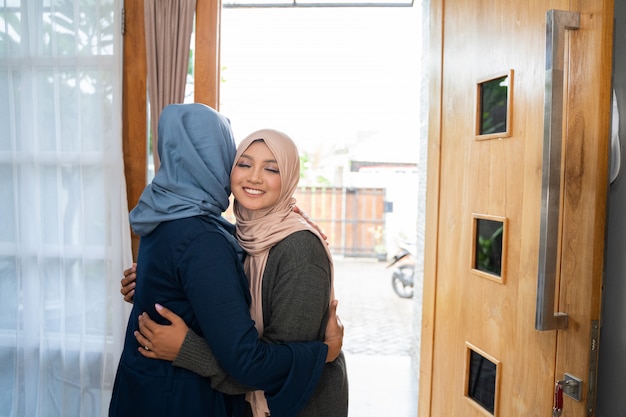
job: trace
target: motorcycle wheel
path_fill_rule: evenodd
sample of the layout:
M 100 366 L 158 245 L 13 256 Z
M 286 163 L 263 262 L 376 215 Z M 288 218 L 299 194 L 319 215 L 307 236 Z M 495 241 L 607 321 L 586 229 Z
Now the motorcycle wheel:
M 404 298 L 412 298 L 414 290 L 413 289 L 413 280 L 414 268 L 409 265 L 403 265 L 394 270 L 392 277 L 392 287 L 394 291 L 399 297 Z

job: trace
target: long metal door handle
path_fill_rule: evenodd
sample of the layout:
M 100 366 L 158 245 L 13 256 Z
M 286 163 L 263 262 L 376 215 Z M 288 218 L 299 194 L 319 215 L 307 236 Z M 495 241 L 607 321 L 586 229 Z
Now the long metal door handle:
M 567 313 L 555 312 L 556 273 L 558 261 L 558 242 L 561 184 L 561 157 L 564 90 L 563 82 L 564 78 L 565 30 L 579 29 L 580 15 L 574 12 L 549 10 L 546 16 L 546 61 L 544 115 L 544 127 L 541 214 L 535 328 L 539 330 L 548 330 L 563 329 L 567 327 Z

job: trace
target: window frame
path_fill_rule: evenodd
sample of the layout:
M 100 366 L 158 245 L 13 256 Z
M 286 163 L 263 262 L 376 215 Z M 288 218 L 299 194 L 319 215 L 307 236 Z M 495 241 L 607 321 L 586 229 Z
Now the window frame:
M 147 138 L 148 126 L 147 71 L 144 14 L 144 0 L 138 0 L 131 2 L 126 2 L 124 8 L 124 23 L 122 29 L 124 47 L 123 60 L 122 126 L 124 169 L 126 180 L 128 207 L 129 211 L 136 205 L 147 182 L 147 165 L 148 159 Z M 220 49 L 220 37 L 221 1 L 217 0 L 198 1 L 196 7 L 196 22 L 203 22 L 195 25 L 194 101 L 206 104 L 219 111 Z M 139 237 L 129 230 L 131 234 L 133 259 L 137 259 Z

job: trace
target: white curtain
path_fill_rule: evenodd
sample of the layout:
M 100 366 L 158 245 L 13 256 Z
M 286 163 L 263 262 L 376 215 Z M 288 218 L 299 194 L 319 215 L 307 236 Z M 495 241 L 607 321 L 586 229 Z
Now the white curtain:
M 128 312 L 119 293 L 121 271 L 131 263 L 131 256 L 121 142 L 121 0 L 0 0 L 0 416 L 106 416 Z

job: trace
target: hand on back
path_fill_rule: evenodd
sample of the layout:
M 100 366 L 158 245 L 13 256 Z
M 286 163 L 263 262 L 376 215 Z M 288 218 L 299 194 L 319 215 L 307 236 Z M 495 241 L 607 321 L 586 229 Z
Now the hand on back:
M 124 271 L 124 277 L 121 281 L 121 287 L 120 292 L 123 296 L 125 301 L 129 303 L 133 303 L 133 300 L 136 283 L 135 282 L 137 277 L 136 274 L 136 263 L 133 263 L 131 267 L 125 270 Z

